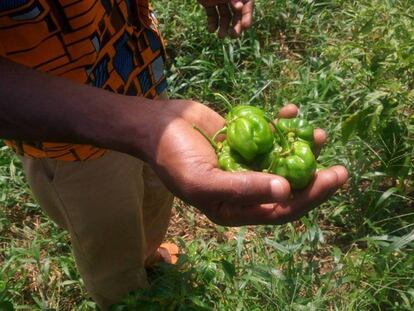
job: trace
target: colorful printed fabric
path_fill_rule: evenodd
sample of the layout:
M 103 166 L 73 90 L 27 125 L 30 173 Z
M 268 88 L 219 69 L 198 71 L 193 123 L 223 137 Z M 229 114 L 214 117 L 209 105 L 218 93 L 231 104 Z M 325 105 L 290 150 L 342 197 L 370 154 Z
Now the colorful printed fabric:
M 148 98 L 155 98 L 165 90 L 167 85 L 163 70 L 165 59 L 164 47 L 157 29 L 157 23 L 149 7 L 148 0 L 0 0 L 0 56 L 40 71 L 108 90 L 112 92 L 134 96 L 144 96 Z M 91 146 L 59 143 L 7 141 L 6 143 L 19 154 L 37 158 L 45 157 L 68 161 L 76 161 L 99 158 L 106 150 Z

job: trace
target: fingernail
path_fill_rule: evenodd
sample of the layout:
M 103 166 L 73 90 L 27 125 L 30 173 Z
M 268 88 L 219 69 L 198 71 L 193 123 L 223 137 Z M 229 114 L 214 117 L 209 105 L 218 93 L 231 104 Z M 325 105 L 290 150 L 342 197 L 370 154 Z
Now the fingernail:
M 272 196 L 279 201 L 281 201 L 285 200 L 289 197 L 289 193 L 290 192 L 286 191 L 285 187 L 279 179 L 273 179 L 271 182 L 271 188 Z

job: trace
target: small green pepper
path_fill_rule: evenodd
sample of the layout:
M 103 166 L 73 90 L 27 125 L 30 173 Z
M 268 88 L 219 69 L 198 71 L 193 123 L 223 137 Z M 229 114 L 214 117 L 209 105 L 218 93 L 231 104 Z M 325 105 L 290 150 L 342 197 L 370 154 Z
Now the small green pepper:
M 313 178 L 316 168 L 316 161 L 313 153 L 308 143 L 300 141 L 296 141 L 290 144 L 290 150 L 285 150 L 279 145 L 277 143 L 272 151 L 262 158 L 262 161 L 260 167 L 263 171 L 275 174 L 283 177 L 287 179 L 293 189 L 302 189 L 306 187 Z
M 254 106 L 243 105 L 240 105 L 236 106 L 230 110 L 225 119 L 229 122 L 234 119 L 238 117 L 242 117 L 249 116 L 253 114 L 258 115 L 262 117 L 265 117 L 265 112 L 261 109 Z
M 218 164 L 221 169 L 232 172 L 246 171 L 253 170 L 276 174 L 286 178 L 290 183 L 292 189 L 303 189 L 311 182 L 316 170 L 316 160 L 311 148 L 314 143 L 314 128 L 305 120 L 299 118 L 289 119 L 280 119 L 276 125 L 261 109 L 250 106 L 235 106 L 226 117 L 227 125 L 210 138 L 199 129 L 194 127 L 204 136 L 208 139 L 215 150 L 218 158 Z M 226 134 L 226 139 L 222 142 L 215 142 L 219 134 Z M 274 131 L 269 124 L 273 126 Z
M 249 170 L 249 167 L 244 164 L 243 161 L 242 157 L 238 154 L 232 151 L 228 144 L 226 140 L 224 140 L 219 148 L 219 151 L 217 151 L 218 163 L 220 168 L 226 171 L 232 172 L 247 171 Z
M 226 137 L 230 148 L 238 152 L 247 162 L 251 162 L 256 156 L 270 151 L 273 146 L 274 138 L 271 127 L 265 118 L 257 114 L 251 114 L 243 116 L 236 116 L 228 122 L 226 133 Z
M 194 129 L 198 131 L 210 144 L 214 149 L 218 159 L 218 166 L 222 169 L 226 171 L 233 172 L 248 171 L 249 167 L 245 164 L 243 158 L 237 153 L 232 150 L 228 144 L 227 140 L 220 142 L 216 142 L 215 140 L 217 136 L 222 130 L 218 131 L 212 139 L 202 130 L 195 125 L 193 125 Z
M 291 119 L 279 119 L 276 126 L 280 131 L 282 135 L 287 135 L 288 140 L 292 142 L 296 140 L 303 141 L 307 143 L 312 147 L 314 143 L 314 126 L 310 125 L 308 121 L 300 118 L 293 118 Z

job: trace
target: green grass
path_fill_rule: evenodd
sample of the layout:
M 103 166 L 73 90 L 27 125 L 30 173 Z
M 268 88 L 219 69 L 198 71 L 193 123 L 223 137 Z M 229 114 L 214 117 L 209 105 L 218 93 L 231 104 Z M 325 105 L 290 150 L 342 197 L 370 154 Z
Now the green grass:
M 329 201 L 300 221 L 282 226 L 251 227 L 232 229 L 212 225 L 192 208 L 177 203 L 173 224 L 168 235 L 169 239 L 180 243 L 186 255 L 181 258 L 179 267 L 161 266 L 151 277 L 153 284 L 151 289 L 134 293 L 115 310 L 414 310 L 414 179 L 413 166 L 414 122 L 414 7 L 411 0 L 362 0 L 358 1 L 332 0 L 258 0 L 254 27 L 239 40 L 220 40 L 205 31 L 205 15 L 192 0 L 154 1 L 168 45 L 169 60 L 168 67 L 171 96 L 178 98 L 190 98 L 203 102 L 224 113 L 226 109 L 224 98 L 233 103 L 251 103 L 274 113 L 287 102 L 299 104 L 302 115 L 314 121 L 315 125 L 326 129 L 331 137 L 320 158 L 321 165 L 344 164 L 350 169 L 351 179 L 345 188 Z M 0 301 L 10 301 L 16 309 L 94 310 L 94 305 L 88 298 L 72 259 L 67 235 L 45 218 L 30 196 L 18 162 L 5 148 L 0 153 Z

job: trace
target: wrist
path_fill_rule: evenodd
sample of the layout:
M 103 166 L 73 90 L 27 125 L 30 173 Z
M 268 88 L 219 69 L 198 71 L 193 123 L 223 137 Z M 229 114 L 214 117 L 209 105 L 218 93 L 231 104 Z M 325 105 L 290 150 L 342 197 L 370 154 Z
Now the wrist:
M 163 111 L 156 102 L 142 97 L 125 96 L 113 93 L 94 87 L 78 83 L 62 78 L 44 74 L 4 59 L 0 58 L 0 71 L 6 74 L 0 76 L 0 138 L 28 141 L 37 141 L 58 142 L 93 145 L 99 147 L 128 153 L 146 160 L 150 158 L 154 151 L 153 137 L 157 134 L 154 120 L 158 120 Z
M 88 129 L 88 124 L 80 124 L 77 131 L 84 141 L 103 148 L 115 150 L 137 157 L 147 162 L 151 162 L 156 148 L 155 142 L 158 131 L 158 121 L 162 114 L 158 101 L 151 100 L 141 97 L 118 95 L 109 92 L 105 97 L 105 103 L 102 104 L 102 108 L 98 113 L 98 115 L 90 116 L 90 128 Z
M 173 117 L 167 108 L 169 106 L 166 101 L 152 100 L 141 97 L 127 96 L 122 96 L 116 95 L 119 97 L 111 112 L 113 122 L 106 127 L 104 136 L 105 143 L 109 148 L 123 152 L 139 158 L 146 162 L 151 163 L 156 161 L 157 148 L 162 132 Z

